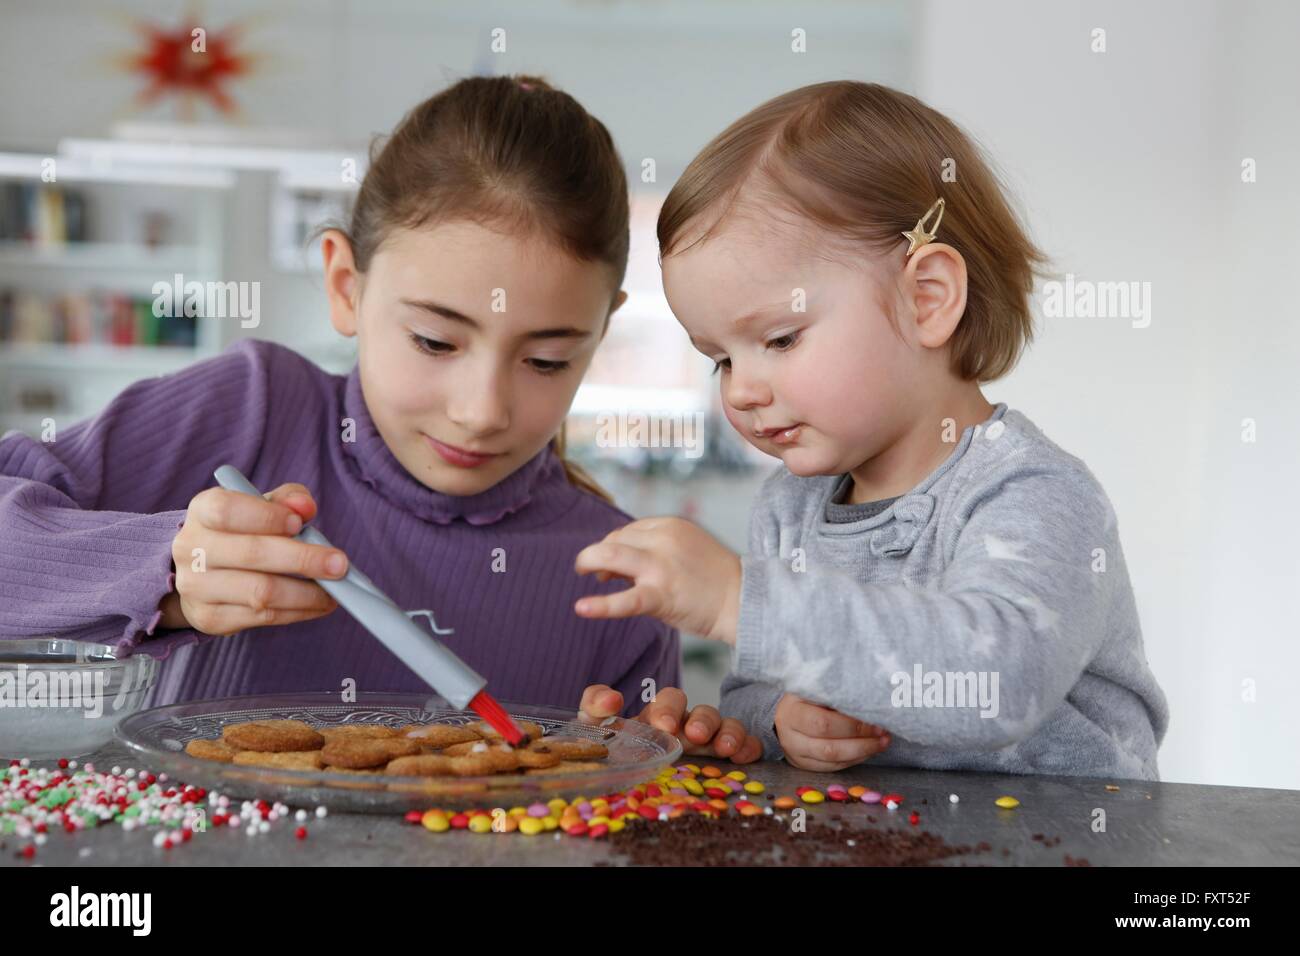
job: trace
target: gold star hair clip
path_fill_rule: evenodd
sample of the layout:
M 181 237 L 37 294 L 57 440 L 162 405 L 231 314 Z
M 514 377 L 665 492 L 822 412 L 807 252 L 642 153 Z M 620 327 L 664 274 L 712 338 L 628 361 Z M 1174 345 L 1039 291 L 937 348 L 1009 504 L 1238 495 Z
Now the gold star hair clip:
M 901 233 L 910 241 L 905 257 L 910 257 L 918 248 L 932 241 L 935 237 L 942 219 L 945 205 L 945 200 L 940 197 L 930 208 L 927 212 L 917 223 L 914 229 Z M 927 230 L 924 225 L 933 214 L 937 213 L 932 229 Z

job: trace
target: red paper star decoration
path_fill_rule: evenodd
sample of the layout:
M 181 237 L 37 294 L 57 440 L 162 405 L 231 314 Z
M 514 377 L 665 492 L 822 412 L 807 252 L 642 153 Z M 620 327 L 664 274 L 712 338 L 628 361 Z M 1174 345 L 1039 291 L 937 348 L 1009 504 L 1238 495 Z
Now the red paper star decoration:
M 237 104 L 223 87 L 226 82 L 249 73 L 252 59 L 237 52 L 236 45 L 242 38 L 242 26 L 232 25 L 218 31 L 201 24 L 197 15 L 191 14 L 179 27 L 167 28 L 141 22 L 135 24 L 148 46 L 145 51 L 130 58 L 130 69 L 148 79 L 148 85 L 136 98 L 140 106 L 148 105 L 167 95 L 182 96 L 184 112 L 191 112 L 194 99 L 204 98 L 221 113 L 232 114 L 237 111 Z M 197 37 L 195 30 L 203 30 Z

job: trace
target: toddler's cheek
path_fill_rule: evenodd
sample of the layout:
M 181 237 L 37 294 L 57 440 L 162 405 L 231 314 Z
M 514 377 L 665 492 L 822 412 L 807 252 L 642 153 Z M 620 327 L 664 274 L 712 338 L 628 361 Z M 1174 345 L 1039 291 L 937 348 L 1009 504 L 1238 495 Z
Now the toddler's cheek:
M 724 401 L 722 405 L 725 417 L 733 429 L 752 444 L 756 443 L 753 435 L 743 420 L 743 416 Z

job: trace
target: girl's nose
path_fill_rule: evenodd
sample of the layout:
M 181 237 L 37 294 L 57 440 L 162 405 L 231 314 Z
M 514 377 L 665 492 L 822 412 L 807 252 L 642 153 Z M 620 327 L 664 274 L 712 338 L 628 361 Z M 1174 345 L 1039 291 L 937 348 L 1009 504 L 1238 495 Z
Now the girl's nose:
M 485 375 L 468 376 L 454 387 L 452 397 L 448 399 L 447 414 L 449 419 L 470 435 L 486 435 L 506 430 L 510 423 L 510 398 L 507 377 L 493 373 Z

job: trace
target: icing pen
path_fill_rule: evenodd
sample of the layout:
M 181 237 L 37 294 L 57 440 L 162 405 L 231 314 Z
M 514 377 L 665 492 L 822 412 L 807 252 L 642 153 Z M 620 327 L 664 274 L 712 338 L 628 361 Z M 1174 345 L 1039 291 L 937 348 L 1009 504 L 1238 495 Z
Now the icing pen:
M 500 705 L 485 689 L 487 681 L 415 622 L 350 562 L 347 574 L 341 579 L 313 579 L 374 636 L 457 710 L 472 709 L 514 746 L 522 743 L 524 735 Z M 216 469 L 213 476 L 226 489 L 261 497 L 260 493 L 233 465 L 225 464 Z M 315 528 L 305 524 L 295 539 L 311 544 L 332 547 L 327 539 Z

